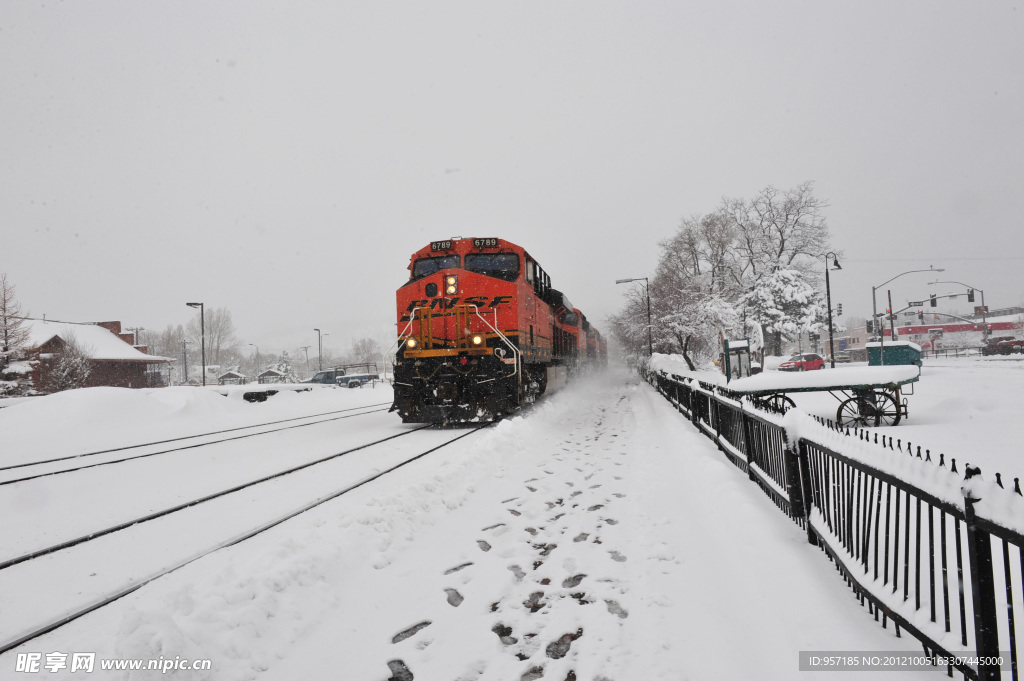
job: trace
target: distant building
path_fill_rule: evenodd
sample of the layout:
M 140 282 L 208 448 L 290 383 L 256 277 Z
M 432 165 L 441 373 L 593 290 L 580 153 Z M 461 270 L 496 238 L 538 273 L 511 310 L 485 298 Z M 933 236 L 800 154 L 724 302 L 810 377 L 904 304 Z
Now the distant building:
M 258 375 L 258 382 L 262 384 L 267 383 L 283 383 L 287 382 L 287 376 L 282 372 L 272 368 L 271 368 Z
M 1020 308 L 1008 308 L 994 311 L 987 316 L 973 315 L 968 318 L 958 319 L 946 314 L 916 311 L 905 312 L 898 321 L 893 322 L 896 328 L 896 335 L 899 340 L 909 340 L 921 346 L 923 351 L 976 347 L 982 346 L 985 337 L 998 336 L 1009 336 L 1020 337 L 1024 336 L 1024 311 Z M 893 335 L 890 327 L 886 326 L 883 332 L 887 339 Z
M 107 386 L 132 388 L 155 387 L 164 385 L 161 373 L 151 368 L 170 362 L 170 358 L 148 355 L 146 346 L 133 346 L 134 334 L 121 332 L 121 322 L 72 323 L 37 320 L 25 320 L 25 326 L 28 330 L 27 354 L 33 364 L 32 383 L 38 387 L 45 385 L 46 373 L 63 350 L 68 340 L 72 337 L 89 358 L 90 372 L 85 387 Z
M 217 381 L 219 385 L 240 385 L 247 382 L 246 376 L 237 370 L 230 370 L 217 377 Z

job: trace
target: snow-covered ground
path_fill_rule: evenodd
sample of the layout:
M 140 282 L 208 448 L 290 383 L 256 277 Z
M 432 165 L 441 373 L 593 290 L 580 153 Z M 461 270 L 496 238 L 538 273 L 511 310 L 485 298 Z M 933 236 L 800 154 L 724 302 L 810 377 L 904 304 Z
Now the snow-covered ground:
M 914 640 L 880 628 L 857 601 L 820 551 L 806 543 L 805 535 L 652 388 L 623 373 L 612 372 L 569 387 L 521 416 L 471 436 L 242 543 L 212 553 L 98 610 L 0 657 L 1 678 L 356 679 L 570 679 L 797 678 L 799 651 L 921 651 Z M 263 404 L 247 404 L 193 389 L 153 391 L 80 390 L 0 411 L 0 432 L 6 437 L 0 465 L 159 439 L 388 401 L 389 389 L 280 394 Z M 216 446 L 190 460 L 191 476 L 174 475 L 153 486 L 153 507 L 199 494 L 204 479 L 258 476 L 270 460 L 308 460 L 317 453 L 413 428 L 377 414 L 253 438 Z M 146 480 L 161 457 L 93 469 L 87 503 L 58 476 L 0 486 L 5 548 L 24 524 L 48 519 L 37 531 L 63 536 L 61 517 L 100 526 L 123 511 L 127 464 Z M 18 653 L 97 652 L 97 659 L 211 659 L 211 672 L 100 672 L 15 674 Z M 210 528 L 204 525 L 143 534 L 84 571 L 84 578 L 190 541 Z M 320 476 L 337 485 L 392 461 L 398 446 L 361 460 L 371 465 L 357 473 L 341 468 Z M 226 512 L 237 524 L 258 517 L 259 496 Z M 0 613 L 24 597 L 0 588 Z M 903 673 L 900 678 L 939 677 L 937 672 Z M 43 582 L 25 587 L 46 601 Z M 432 437 L 457 435 L 458 431 L 427 431 Z M 308 481 L 310 499 L 321 493 Z

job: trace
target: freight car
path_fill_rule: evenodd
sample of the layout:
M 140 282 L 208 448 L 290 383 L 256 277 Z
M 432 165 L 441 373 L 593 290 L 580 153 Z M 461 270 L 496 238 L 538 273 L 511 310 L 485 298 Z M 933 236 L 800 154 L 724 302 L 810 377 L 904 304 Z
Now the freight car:
M 396 292 L 398 336 L 394 365 L 394 403 L 392 407 L 406 423 L 445 423 L 492 420 L 513 412 L 558 387 L 577 373 L 607 364 L 607 341 L 563 293 L 552 287 L 549 275 L 524 248 L 500 238 L 455 238 L 432 242 L 412 255 L 409 267 L 410 279 Z

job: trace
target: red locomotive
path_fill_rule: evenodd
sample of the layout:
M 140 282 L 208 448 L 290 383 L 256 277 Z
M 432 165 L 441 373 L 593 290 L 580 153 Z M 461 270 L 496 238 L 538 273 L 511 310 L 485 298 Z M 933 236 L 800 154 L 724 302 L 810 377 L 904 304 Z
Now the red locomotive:
M 608 347 L 604 338 L 551 282 L 550 277 L 530 254 L 516 244 L 497 238 L 456 238 L 433 242 L 411 255 L 410 278 L 397 292 L 398 346 L 394 369 L 394 406 L 406 423 L 440 423 L 493 420 L 535 400 L 540 395 L 558 388 L 568 377 L 588 366 L 605 366 Z

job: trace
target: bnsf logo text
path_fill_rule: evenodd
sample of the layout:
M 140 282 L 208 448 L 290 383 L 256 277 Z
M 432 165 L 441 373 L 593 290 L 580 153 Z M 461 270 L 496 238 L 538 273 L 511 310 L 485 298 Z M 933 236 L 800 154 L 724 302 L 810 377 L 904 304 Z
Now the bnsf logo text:
M 447 298 L 440 297 L 429 299 L 412 300 L 409 304 L 401 321 L 408 321 L 412 312 L 417 308 L 428 308 L 435 311 L 449 310 L 461 302 L 467 305 L 474 305 L 480 308 L 495 308 L 503 304 L 507 305 L 513 300 L 513 296 L 496 296 L 492 299 L 486 296 L 473 296 L 463 299 L 459 297 Z

